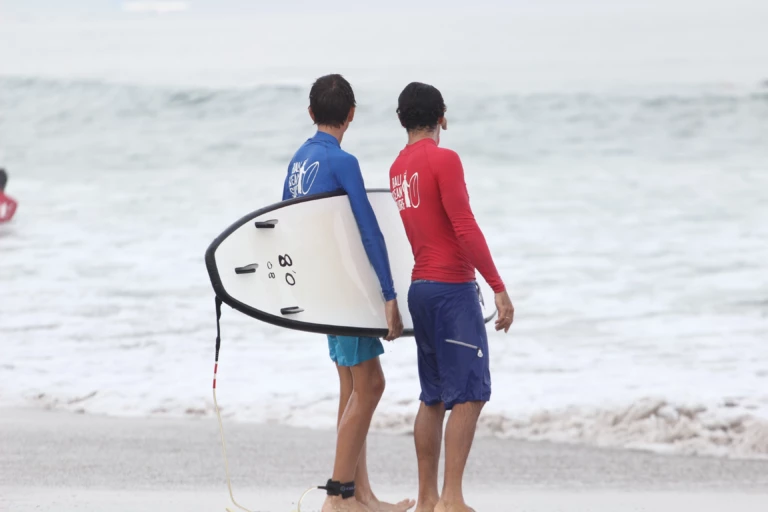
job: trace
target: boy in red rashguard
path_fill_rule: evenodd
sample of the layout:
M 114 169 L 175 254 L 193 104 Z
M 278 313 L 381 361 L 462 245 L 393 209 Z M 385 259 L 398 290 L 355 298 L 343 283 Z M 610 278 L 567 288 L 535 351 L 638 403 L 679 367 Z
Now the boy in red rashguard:
M 408 300 L 409 310 L 413 319 L 418 355 L 418 364 L 421 387 L 420 406 L 414 430 L 419 470 L 419 494 L 417 512 L 468 512 L 472 510 L 464 502 L 462 490 L 463 474 L 481 409 L 491 396 L 488 342 L 475 282 L 476 268 L 493 289 L 499 316 L 495 328 L 507 332 L 513 320 L 514 309 L 492 259 L 485 239 L 472 213 L 461 161 L 455 152 L 438 146 L 441 128 L 446 129 L 445 106 L 441 93 L 433 86 L 412 82 L 402 92 L 398 101 L 398 117 L 408 136 L 408 144 L 400 153 L 390 169 L 390 188 L 401 215 L 415 260 Z M 452 410 L 445 432 L 446 468 L 442 494 L 438 493 L 438 468 L 445 410 Z
M 4 223 L 10 221 L 14 216 L 17 206 L 17 202 L 12 198 L 8 196 L 4 193 L 8 178 L 5 169 L 0 169 L 0 223 Z

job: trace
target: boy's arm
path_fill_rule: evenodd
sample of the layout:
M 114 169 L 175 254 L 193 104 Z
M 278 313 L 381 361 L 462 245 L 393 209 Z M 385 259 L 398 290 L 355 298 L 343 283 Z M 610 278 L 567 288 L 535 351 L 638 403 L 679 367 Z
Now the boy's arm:
M 396 296 L 385 242 L 367 195 L 361 171 L 357 159 L 349 155 L 342 171 L 336 173 L 339 183 L 348 195 L 351 207 L 359 229 L 362 241 L 368 257 L 378 277 L 385 301 L 394 300 Z
M 457 153 L 450 151 L 441 151 L 434 164 L 443 207 L 452 224 L 455 233 L 470 261 L 496 293 L 505 292 L 505 286 L 497 270 L 491 255 L 485 238 L 476 221 L 471 209 L 462 165 Z

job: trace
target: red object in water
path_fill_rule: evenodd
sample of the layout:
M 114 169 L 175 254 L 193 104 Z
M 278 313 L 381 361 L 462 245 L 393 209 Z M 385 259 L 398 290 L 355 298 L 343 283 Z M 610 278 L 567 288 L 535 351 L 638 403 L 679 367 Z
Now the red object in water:
M 13 217 L 16 211 L 17 206 L 17 202 L 12 198 L 6 195 L 2 192 L 0 192 L 0 223 L 4 223 L 10 221 Z

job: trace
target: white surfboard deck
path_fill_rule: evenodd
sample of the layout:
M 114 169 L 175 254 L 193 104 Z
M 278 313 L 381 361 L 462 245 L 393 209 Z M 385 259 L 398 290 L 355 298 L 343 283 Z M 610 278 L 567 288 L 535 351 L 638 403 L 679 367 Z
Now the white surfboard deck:
M 216 294 L 227 305 L 254 318 L 283 327 L 311 332 L 352 336 L 384 336 L 387 332 L 383 298 L 378 280 L 366 254 L 347 195 L 339 193 L 315 195 L 277 203 L 252 213 L 236 222 L 213 242 L 206 253 L 206 265 Z M 368 196 L 385 239 L 399 305 L 405 329 L 404 335 L 413 335 L 413 324 L 407 305 L 407 299 L 414 259 L 400 216 L 389 190 L 369 190 Z M 496 315 L 493 291 L 478 275 L 478 296 L 486 323 Z

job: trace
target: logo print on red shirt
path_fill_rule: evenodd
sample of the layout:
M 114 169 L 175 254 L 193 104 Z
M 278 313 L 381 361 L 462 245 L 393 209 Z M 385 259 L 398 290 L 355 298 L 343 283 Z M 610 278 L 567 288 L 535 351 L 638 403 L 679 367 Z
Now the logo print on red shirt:
M 398 175 L 392 178 L 391 183 L 391 189 L 392 195 L 398 207 L 399 211 L 409 208 L 418 208 L 420 203 L 418 183 L 418 173 L 414 173 L 409 179 L 407 169 L 402 175 Z

